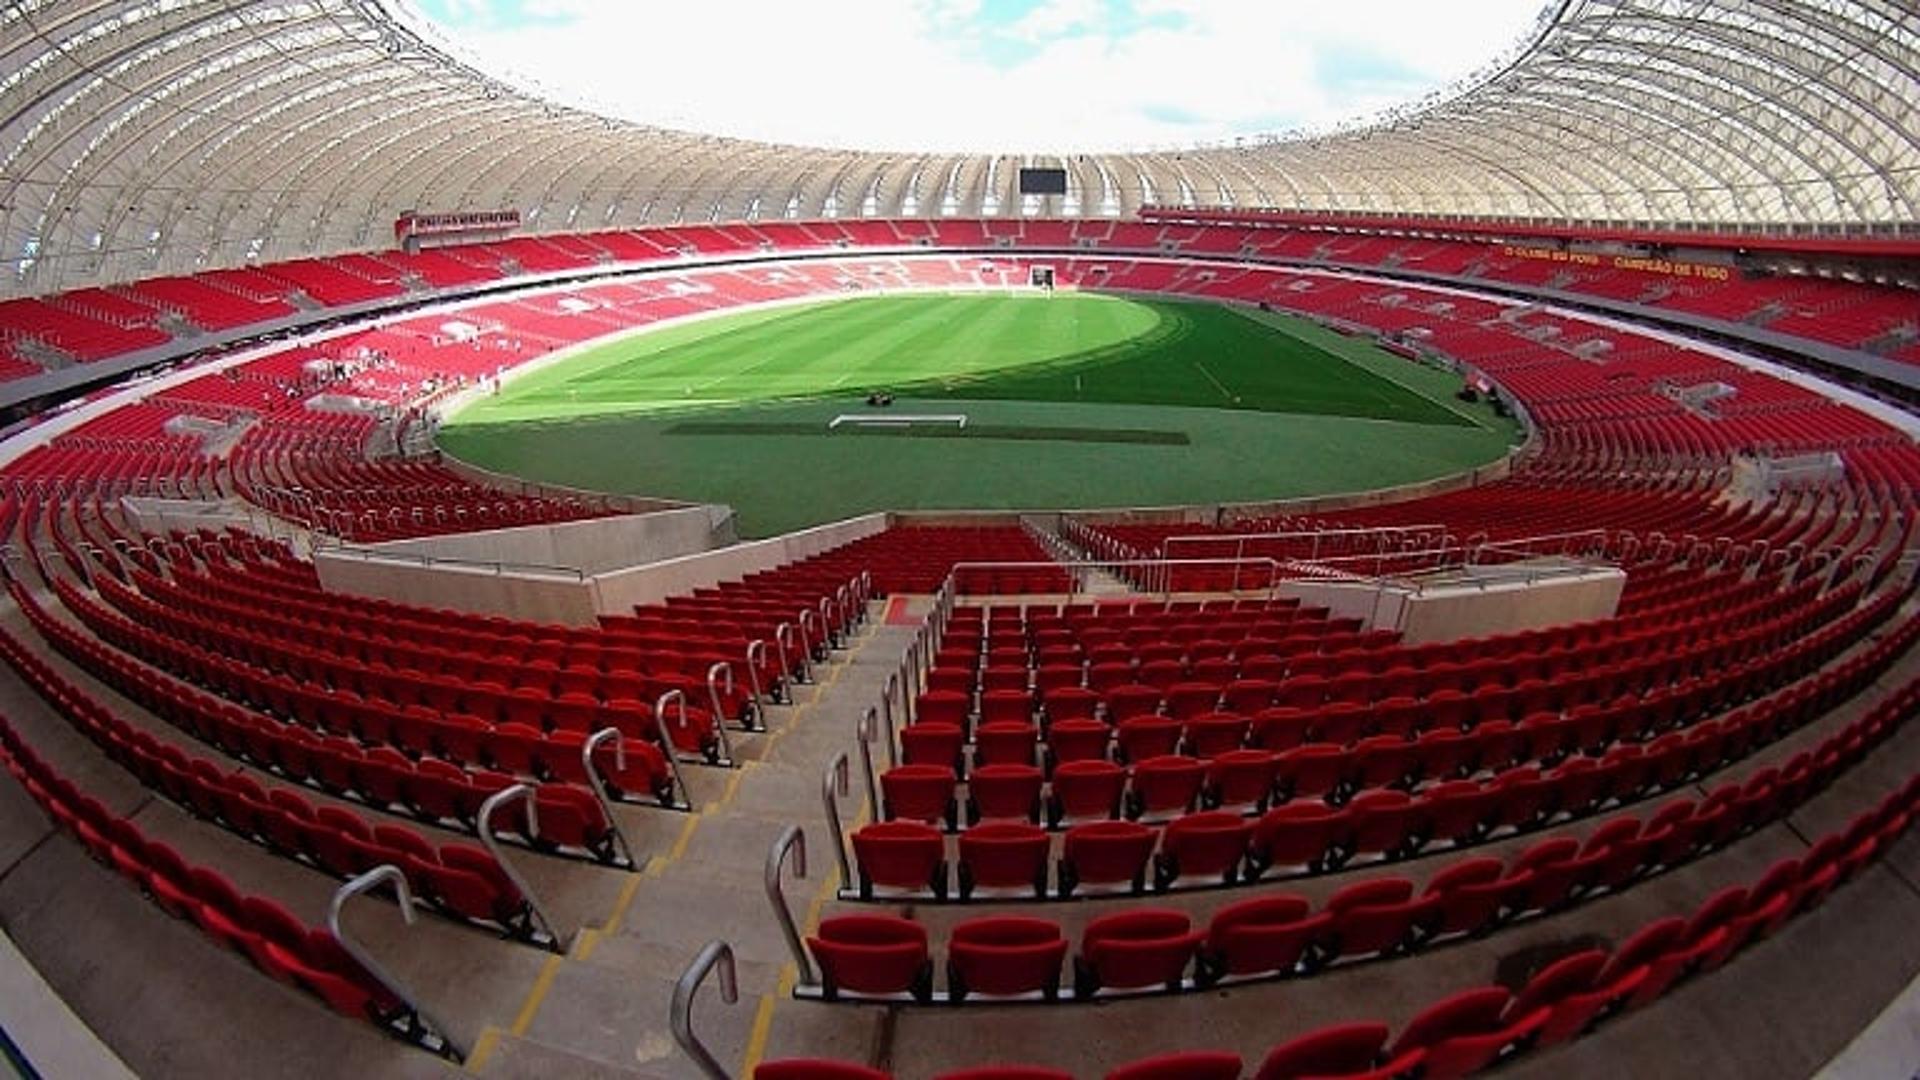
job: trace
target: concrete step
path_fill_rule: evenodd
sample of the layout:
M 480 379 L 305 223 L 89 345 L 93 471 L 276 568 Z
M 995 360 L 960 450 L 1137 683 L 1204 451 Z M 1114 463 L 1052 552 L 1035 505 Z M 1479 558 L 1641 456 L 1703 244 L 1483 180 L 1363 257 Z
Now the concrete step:
M 470 1070 L 474 1075 L 495 1080 L 547 1080 L 554 1077 L 566 1077 L 572 1080 L 664 1080 L 664 1073 L 608 1062 L 530 1038 L 497 1033 L 491 1037 L 493 1042 L 480 1066 Z

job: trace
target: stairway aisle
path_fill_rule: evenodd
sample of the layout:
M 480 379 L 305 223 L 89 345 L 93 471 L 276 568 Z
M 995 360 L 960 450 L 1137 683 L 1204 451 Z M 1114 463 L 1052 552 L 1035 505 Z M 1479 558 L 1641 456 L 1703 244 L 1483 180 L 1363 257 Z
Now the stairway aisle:
M 701 1075 L 668 1033 L 668 1014 L 674 983 L 707 940 L 727 940 L 735 950 L 740 1001 L 731 1007 L 721 1002 L 718 977 L 708 979 L 694 1009 L 694 1027 L 724 1067 L 739 1071 L 758 1056 L 791 985 L 790 955 L 763 888 L 768 848 L 788 824 L 799 824 L 808 836 L 808 877 L 797 882 L 789 871 L 785 892 L 804 928 L 839 881 L 821 797 L 823 773 L 836 753 L 854 750 L 856 722 L 880 698 L 888 678 L 895 671 L 916 627 L 882 624 L 883 603 L 874 604 L 870 618 L 828 665 L 817 666 L 818 683 L 797 688 L 795 704 L 769 709 L 769 731 L 743 766 L 720 784 L 697 784 L 700 805 L 670 842 L 641 850 L 649 865 L 632 877 L 607 916 L 579 935 L 566 956 L 553 958 L 534 982 L 519 1012 L 483 1034 L 468 1069 L 486 1077 L 584 1076 L 681 1078 Z M 828 1025 L 811 1018 L 807 1039 L 821 1054 L 862 1059 L 879 1035 L 880 1010 L 839 1009 Z M 850 829 L 867 811 L 856 753 L 850 796 L 841 802 L 842 823 Z

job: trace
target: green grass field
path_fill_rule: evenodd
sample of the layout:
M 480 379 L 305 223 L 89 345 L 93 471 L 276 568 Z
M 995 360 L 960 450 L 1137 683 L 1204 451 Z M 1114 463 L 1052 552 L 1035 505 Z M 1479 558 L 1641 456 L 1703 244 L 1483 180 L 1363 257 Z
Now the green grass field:
M 728 314 L 605 342 L 524 376 L 448 421 L 439 438 L 448 453 L 496 470 L 575 486 L 733 504 L 745 535 L 766 535 L 883 508 L 1049 508 L 1256 500 L 1386 486 L 1455 472 L 1501 456 L 1516 435 L 1514 424 L 1451 399 L 1458 376 L 1412 363 L 1297 319 L 1214 305 L 1065 292 L 1056 294 L 915 294 L 857 298 Z M 829 424 L 839 415 L 966 414 L 967 425 L 885 429 Z M 870 410 L 862 399 L 871 388 L 899 395 L 892 410 Z

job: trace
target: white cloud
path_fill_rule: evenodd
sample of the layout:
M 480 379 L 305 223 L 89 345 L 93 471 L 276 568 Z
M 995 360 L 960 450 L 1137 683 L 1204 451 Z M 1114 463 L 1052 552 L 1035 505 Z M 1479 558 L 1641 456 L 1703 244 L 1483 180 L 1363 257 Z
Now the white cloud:
M 982 28 L 980 0 L 854 0 L 818 5 L 722 0 L 661 4 L 614 0 L 533 0 L 545 15 L 565 14 L 571 21 L 510 27 L 487 24 L 455 35 L 486 60 L 589 98 L 633 120 L 664 126 L 800 144 L 866 148 L 1059 153 L 1194 145 L 1294 127 L 1325 125 L 1416 97 L 1487 62 L 1529 25 L 1539 0 L 1475 0 L 1470 6 L 1419 0 L 1348 0 L 1326 5 L 1280 0 L 1134 0 L 1144 24 L 1130 34 L 1114 33 L 1098 0 L 1048 0 L 1011 25 Z M 996 36 L 1019 48 L 1017 63 L 983 46 Z

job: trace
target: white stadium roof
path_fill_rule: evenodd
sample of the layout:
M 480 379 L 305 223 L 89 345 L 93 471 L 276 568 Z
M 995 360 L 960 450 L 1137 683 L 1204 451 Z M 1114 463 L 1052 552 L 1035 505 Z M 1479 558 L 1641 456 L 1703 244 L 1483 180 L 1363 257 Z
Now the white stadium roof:
M 882 216 L 1124 216 L 1147 204 L 1456 215 L 1669 226 L 1871 229 L 1920 220 L 1920 12 L 1906 0 L 1564 0 L 1543 10 L 1537 32 L 1511 57 L 1462 85 L 1342 132 L 1175 152 L 1008 156 L 818 150 L 651 128 L 562 105 L 465 61 L 408 13 L 379 0 L 8 0 L 0 23 L 0 294 L 36 293 L 93 283 L 389 245 L 400 212 L 519 209 L 532 233 L 722 220 Z M 1065 166 L 1070 194 L 1044 204 L 1014 193 L 1019 165 Z

